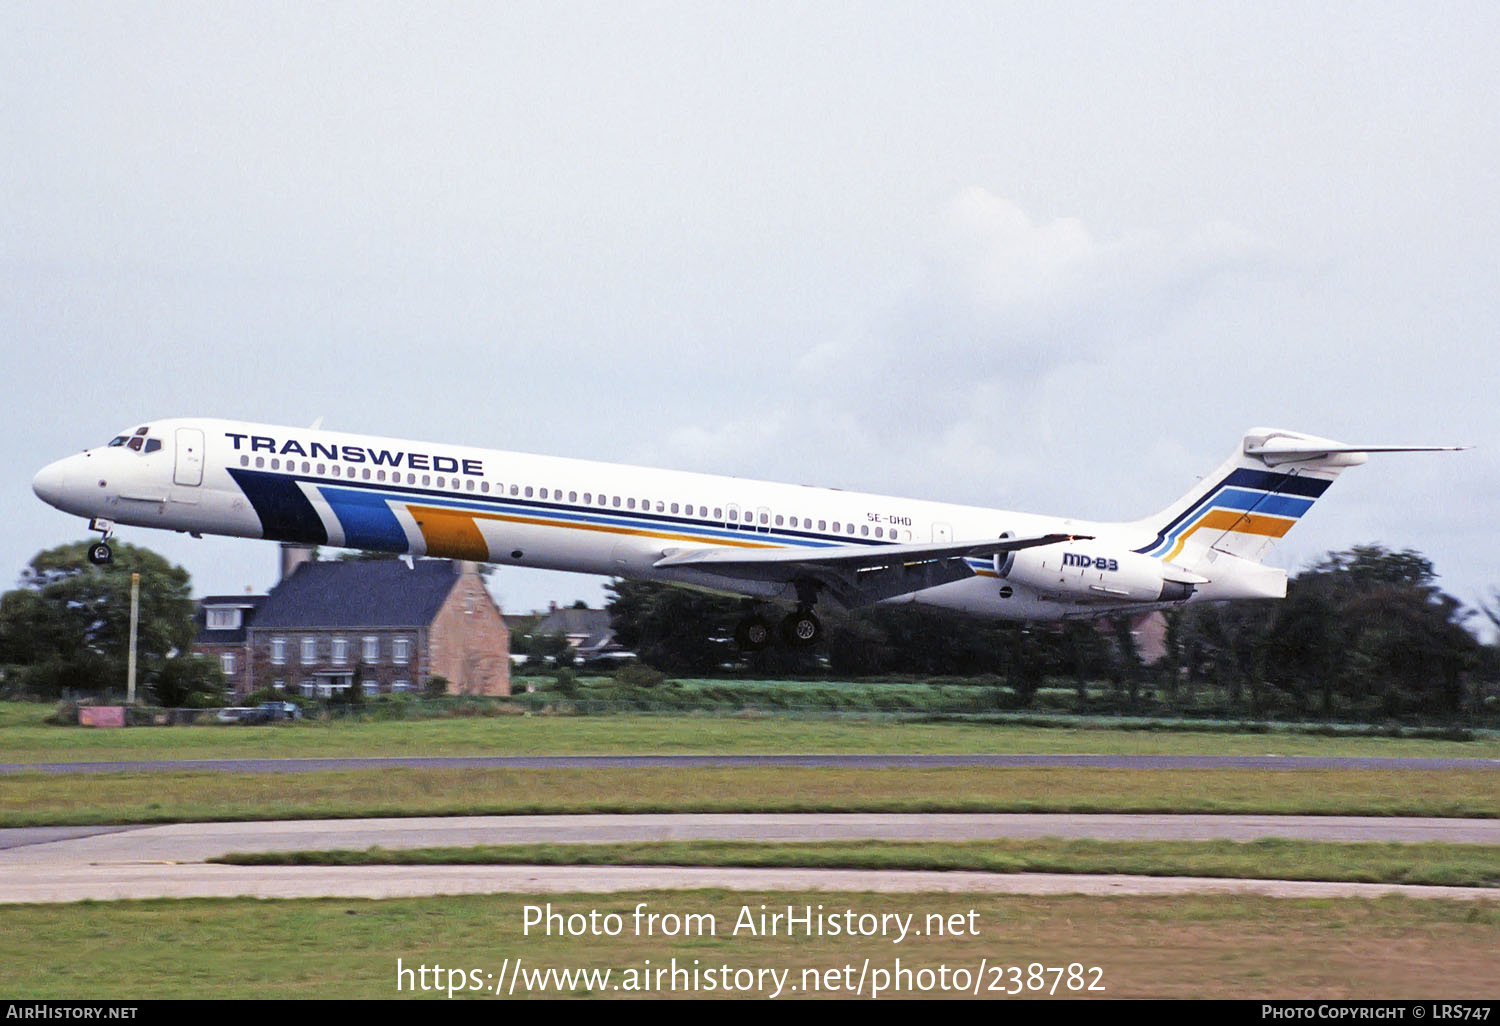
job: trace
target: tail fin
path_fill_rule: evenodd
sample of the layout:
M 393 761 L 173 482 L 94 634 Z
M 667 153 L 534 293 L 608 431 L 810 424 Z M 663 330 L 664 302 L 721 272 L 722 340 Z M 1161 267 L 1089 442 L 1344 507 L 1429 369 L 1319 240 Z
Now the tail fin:
M 1228 460 L 1175 503 L 1159 513 L 1132 526 L 1155 535 L 1134 550 L 1191 569 L 1221 553 L 1258 563 L 1293 526 L 1345 468 L 1365 463 L 1369 452 L 1450 450 L 1464 447 L 1407 446 L 1357 446 L 1290 431 L 1258 427 L 1249 431 Z

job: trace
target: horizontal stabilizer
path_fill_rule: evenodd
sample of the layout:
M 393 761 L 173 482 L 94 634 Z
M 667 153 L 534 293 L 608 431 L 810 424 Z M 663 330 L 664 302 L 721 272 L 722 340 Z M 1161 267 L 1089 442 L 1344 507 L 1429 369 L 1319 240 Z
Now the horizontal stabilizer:
M 1262 439 L 1247 438 L 1243 449 L 1246 455 L 1256 457 L 1268 464 L 1316 460 L 1323 457 L 1342 456 L 1361 456 L 1371 453 L 1461 451 L 1471 447 L 1448 445 L 1355 445 L 1302 436 L 1273 435 Z

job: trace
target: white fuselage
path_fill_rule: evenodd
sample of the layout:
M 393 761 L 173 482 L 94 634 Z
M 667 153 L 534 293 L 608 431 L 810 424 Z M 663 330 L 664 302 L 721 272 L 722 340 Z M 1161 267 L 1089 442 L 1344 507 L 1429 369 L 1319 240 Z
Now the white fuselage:
M 831 489 L 209 418 L 154 421 L 133 434 L 52 464 L 37 475 L 34 488 L 44 500 L 70 513 L 123 525 L 453 558 L 682 584 L 765 599 L 796 601 L 796 591 L 784 583 L 716 574 L 699 567 L 657 567 L 657 561 L 685 550 L 848 547 L 967 541 L 1058 532 L 1096 537 L 1097 544 L 1124 552 L 1151 542 L 1146 524 L 1106 524 Z M 975 615 L 1019 619 L 1049 619 L 1095 613 L 1101 602 L 1051 595 L 998 577 L 993 559 L 970 559 L 974 576 L 907 594 L 891 601 L 911 601 Z M 1211 585 L 1200 589 L 1194 598 L 1222 598 Z

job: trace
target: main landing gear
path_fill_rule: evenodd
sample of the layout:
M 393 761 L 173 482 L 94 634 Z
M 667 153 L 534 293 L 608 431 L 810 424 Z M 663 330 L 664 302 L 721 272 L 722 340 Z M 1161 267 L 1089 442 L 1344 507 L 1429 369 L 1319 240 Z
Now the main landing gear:
M 92 565 L 108 565 L 112 560 L 112 550 L 108 541 L 112 534 L 114 525 L 112 521 L 101 518 L 96 518 L 90 521 L 89 527 L 91 531 L 99 531 L 102 536 L 100 541 L 90 545 L 87 551 L 87 558 Z
M 776 633 L 787 647 L 796 649 L 809 648 L 821 640 L 823 632 L 821 624 L 810 608 L 803 606 L 783 618 Z M 735 640 L 740 649 L 747 652 L 758 652 L 769 646 L 775 636 L 770 621 L 760 613 L 754 613 L 740 621 L 735 630 Z

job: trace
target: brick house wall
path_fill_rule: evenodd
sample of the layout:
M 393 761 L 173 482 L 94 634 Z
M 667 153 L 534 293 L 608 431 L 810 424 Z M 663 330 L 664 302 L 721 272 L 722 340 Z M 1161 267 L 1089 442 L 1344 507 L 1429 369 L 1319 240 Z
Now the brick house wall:
M 460 578 L 430 625 L 428 650 L 433 674 L 449 680 L 449 693 L 458 694 L 501 696 L 510 695 L 509 631 L 500 612 L 478 574 L 468 570 Z

